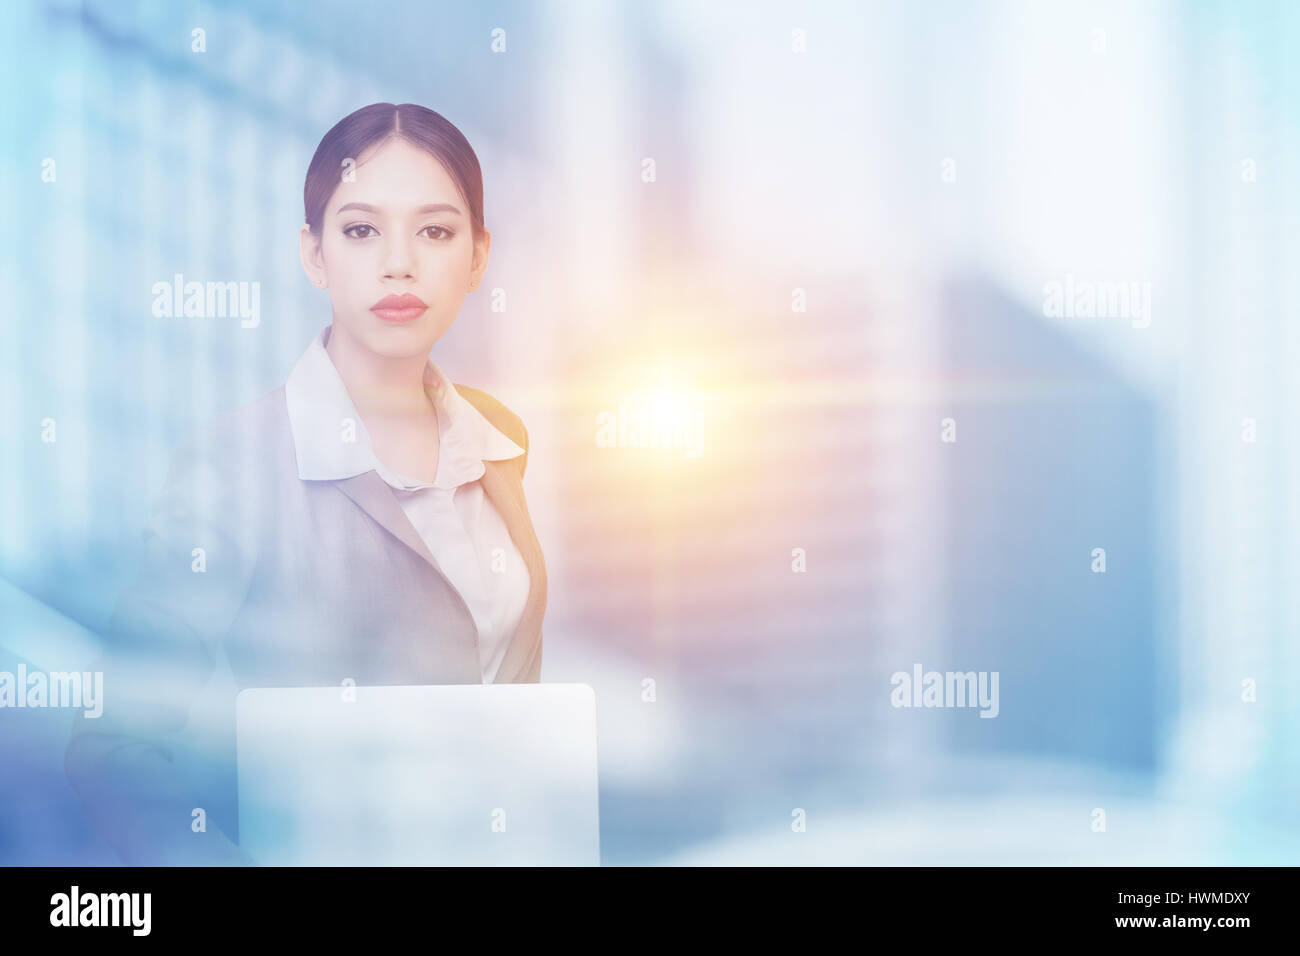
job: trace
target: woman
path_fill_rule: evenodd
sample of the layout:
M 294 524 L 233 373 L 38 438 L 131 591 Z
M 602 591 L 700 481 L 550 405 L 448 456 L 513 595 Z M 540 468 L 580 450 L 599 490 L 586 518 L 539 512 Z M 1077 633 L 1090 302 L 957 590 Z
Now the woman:
M 547 576 L 522 489 L 529 437 L 519 417 L 484 392 L 451 383 L 428 356 L 486 270 L 491 235 L 484 228 L 481 172 L 474 152 L 459 130 L 438 114 L 417 105 L 373 104 L 348 115 L 324 136 L 308 168 L 300 254 L 309 279 L 330 294 L 333 321 L 315 337 L 282 387 L 203 426 L 179 445 L 144 537 L 143 567 L 114 610 L 104 661 L 104 714 L 97 721 L 78 716 L 66 758 L 68 774 L 99 830 L 129 863 L 251 863 L 224 831 L 234 833 L 233 697 L 220 696 L 211 721 L 193 720 L 192 709 L 224 655 L 234 692 L 246 687 L 538 682 Z M 197 722 L 218 749 L 219 783 L 203 797 L 189 793 L 174 765 L 175 748 Z

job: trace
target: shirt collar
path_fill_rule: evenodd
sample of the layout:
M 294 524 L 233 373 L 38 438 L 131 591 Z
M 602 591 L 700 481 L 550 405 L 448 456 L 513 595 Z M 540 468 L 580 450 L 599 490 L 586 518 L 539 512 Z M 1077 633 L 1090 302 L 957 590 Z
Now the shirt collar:
M 425 386 L 435 401 L 440 431 L 438 465 L 434 483 L 424 482 L 390 471 L 375 456 L 369 435 L 337 370 L 325 348 L 332 325 L 321 330 L 293 368 L 284 388 L 300 478 L 306 480 L 339 480 L 374 470 L 390 485 L 405 490 L 433 487 L 450 489 L 482 477 L 486 469 L 483 460 L 503 460 L 523 455 L 525 451 L 495 427 L 474 405 L 464 398 L 430 357 L 424 371 Z

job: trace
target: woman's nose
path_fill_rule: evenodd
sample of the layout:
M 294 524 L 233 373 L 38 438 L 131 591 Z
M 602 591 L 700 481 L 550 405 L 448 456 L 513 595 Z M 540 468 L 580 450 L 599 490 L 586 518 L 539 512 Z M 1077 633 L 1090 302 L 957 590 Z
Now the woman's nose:
M 384 266 L 385 278 L 409 278 L 414 277 L 414 258 L 409 243 L 401 239 L 390 239 L 386 247 L 386 256 Z

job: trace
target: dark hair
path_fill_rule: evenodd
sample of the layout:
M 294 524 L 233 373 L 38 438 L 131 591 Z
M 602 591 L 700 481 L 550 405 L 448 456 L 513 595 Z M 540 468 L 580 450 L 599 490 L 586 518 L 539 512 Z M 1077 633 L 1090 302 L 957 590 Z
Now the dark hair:
M 475 239 L 484 231 L 482 174 L 476 154 L 460 130 L 439 113 L 415 104 L 376 103 L 359 109 L 341 119 L 322 138 L 308 167 L 304 190 L 305 220 L 315 235 L 320 236 L 323 217 L 330 198 L 341 181 L 345 159 L 355 159 L 371 145 L 393 136 L 400 137 L 431 154 L 446 168 L 467 205 Z

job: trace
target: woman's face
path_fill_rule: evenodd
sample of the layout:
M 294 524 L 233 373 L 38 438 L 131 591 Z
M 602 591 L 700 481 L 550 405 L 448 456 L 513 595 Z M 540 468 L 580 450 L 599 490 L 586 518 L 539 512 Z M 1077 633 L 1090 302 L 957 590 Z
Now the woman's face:
M 437 159 L 396 136 L 373 145 L 358 157 L 351 175 L 340 169 L 341 181 L 325 207 L 319 239 L 304 225 L 300 238 L 301 259 L 309 277 L 329 290 L 335 324 L 362 346 L 378 354 L 393 357 L 426 355 L 454 322 L 468 291 L 476 288 L 486 267 L 491 236 L 485 231 L 479 242 L 474 241 L 468 210 L 449 174 Z

